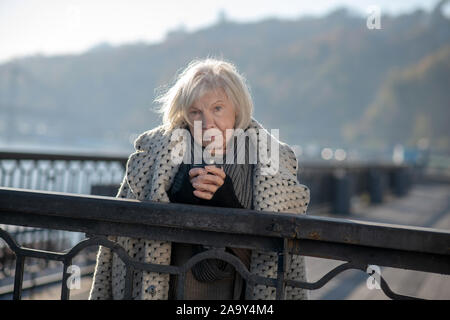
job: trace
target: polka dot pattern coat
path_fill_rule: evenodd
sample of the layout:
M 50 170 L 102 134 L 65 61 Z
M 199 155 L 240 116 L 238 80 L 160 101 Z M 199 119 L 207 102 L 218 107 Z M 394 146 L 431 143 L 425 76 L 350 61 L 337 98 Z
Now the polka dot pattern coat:
M 126 173 L 116 197 L 163 202 L 170 202 L 167 193 L 179 168 L 172 160 L 171 152 L 176 149 L 177 141 L 171 139 L 172 130 L 166 130 L 161 126 L 141 134 L 135 141 L 135 152 L 130 155 L 127 164 Z M 255 166 L 253 176 L 253 205 L 255 210 L 264 211 L 306 214 L 309 198 L 309 189 L 297 181 L 297 159 L 290 147 L 272 137 L 276 144 L 266 142 L 270 134 L 253 118 L 247 130 L 254 129 L 260 148 L 266 148 L 268 153 L 274 146 L 278 146 L 279 154 L 278 166 L 260 160 Z M 123 299 L 125 288 L 125 266 L 118 256 L 105 247 L 100 246 L 89 299 Z M 141 262 L 170 265 L 171 242 L 110 236 L 109 239 L 121 245 L 132 258 Z M 152 300 L 168 298 L 169 286 L 169 275 L 138 270 L 134 272 L 132 299 Z M 254 250 L 251 257 L 250 272 L 259 276 L 277 278 L 277 257 L 275 253 L 261 252 Z M 304 257 L 296 255 L 288 255 L 285 279 L 306 281 L 306 274 Z M 251 299 L 275 300 L 275 288 L 258 285 L 254 287 Z M 309 299 L 307 290 L 286 286 L 285 299 Z

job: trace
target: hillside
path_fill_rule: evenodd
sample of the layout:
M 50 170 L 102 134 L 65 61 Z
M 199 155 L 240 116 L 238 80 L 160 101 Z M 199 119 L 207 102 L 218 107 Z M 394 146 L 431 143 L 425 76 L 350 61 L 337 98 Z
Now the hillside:
M 281 138 L 289 143 L 302 145 L 310 143 L 334 147 L 349 147 L 370 146 L 374 148 L 385 148 L 397 143 L 414 144 L 417 137 L 431 133 L 432 143 L 449 152 L 448 133 L 444 120 L 449 118 L 449 90 L 448 47 L 450 43 L 450 21 L 438 11 L 432 12 L 417 11 L 399 16 L 381 16 L 382 30 L 367 30 L 365 18 L 340 8 L 324 17 L 289 20 L 270 19 L 246 24 L 224 21 L 193 33 L 175 31 L 168 34 L 165 41 L 155 44 L 139 43 L 115 47 L 103 43 L 82 55 L 36 56 L 19 59 L 0 65 L 0 139 L 14 144 L 22 141 L 43 146 L 61 144 L 98 150 L 130 150 L 133 135 L 158 125 L 160 120 L 151 109 L 159 88 L 173 80 L 176 72 L 194 58 L 211 56 L 224 58 L 235 62 L 248 80 L 255 103 L 255 117 L 269 128 L 280 128 Z M 398 125 L 400 117 L 405 125 Z
M 449 126 L 450 120 L 450 97 L 449 93 L 450 75 L 450 46 L 446 46 L 435 53 L 428 55 L 417 63 L 400 70 L 394 70 L 383 84 L 374 102 L 366 109 L 365 113 L 357 125 L 348 126 L 347 136 L 349 140 L 353 139 L 368 143 L 375 147 L 383 146 L 384 141 L 402 141 L 409 145 L 416 145 L 422 139 L 429 140 L 436 151 L 445 151 L 450 149 L 450 130 Z

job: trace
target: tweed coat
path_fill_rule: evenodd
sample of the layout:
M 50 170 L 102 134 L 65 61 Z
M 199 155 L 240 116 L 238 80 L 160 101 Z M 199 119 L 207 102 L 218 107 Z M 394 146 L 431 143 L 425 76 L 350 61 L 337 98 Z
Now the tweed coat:
M 253 118 L 246 131 L 254 130 L 261 150 L 271 151 L 275 145 L 279 151 L 279 161 L 275 167 L 272 161 L 258 161 L 253 170 L 253 209 L 259 211 L 264 211 L 306 214 L 310 196 L 308 187 L 300 184 L 297 178 L 297 168 L 298 164 L 295 154 L 288 145 L 277 140 Z M 174 129 L 168 130 L 161 126 L 145 132 L 138 137 L 134 144 L 136 151 L 131 154 L 127 162 L 126 173 L 116 197 L 169 203 L 168 192 L 180 165 L 171 160 L 178 141 L 171 138 Z M 120 299 L 124 298 L 125 278 L 125 266 L 118 256 L 106 247 L 100 246 L 89 299 Z M 110 236 L 109 239 L 115 241 L 124 248 L 132 258 L 144 263 L 170 264 L 171 242 Z M 169 290 L 169 274 L 142 271 L 134 271 L 132 299 L 167 299 Z M 250 272 L 259 276 L 277 278 L 277 257 L 275 253 L 252 250 Z M 304 257 L 296 255 L 288 255 L 285 279 L 306 281 L 306 274 Z M 275 288 L 257 284 L 250 299 L 275 300 Z M 286 286 L 285 299 L 309 299 L 307 290 Z M 272 142 L 266 143 L 269 136 Z

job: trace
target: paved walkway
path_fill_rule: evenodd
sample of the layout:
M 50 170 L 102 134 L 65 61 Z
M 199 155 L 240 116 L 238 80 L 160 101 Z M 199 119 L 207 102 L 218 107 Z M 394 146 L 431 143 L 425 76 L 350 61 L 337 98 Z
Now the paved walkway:
M 352 215 L 344 217 L 348 219 L 426 227 L 450 230 L 450 185 L 440 185 L 428 186 L 416 185 L 407 196 L 402 198 L 388 197 L 383 204 L 375 206 L 369 206 L 362 201 L 355 201 L 352 205 Z M 392 290 L 396 293 L 427 299 L 450 299 L 450 276 L 398 269 L 381 267 L 381 274 Z M 338 299 L 388 299 L 380 289 L 369 290 L 366 284 L 368 275 L 361 271 L 355 270 L 347 270 L 340 274 L 320 289 L 311 291 L 310 299 L 327 299 L 331 300 Z M 308 282 L 316 281 L 333 268 L 344 262 L 307 257 Z

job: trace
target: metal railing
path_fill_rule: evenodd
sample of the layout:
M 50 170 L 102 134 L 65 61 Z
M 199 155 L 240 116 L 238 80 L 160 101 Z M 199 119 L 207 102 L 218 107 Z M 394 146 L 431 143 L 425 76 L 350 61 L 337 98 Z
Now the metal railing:
M 127 156 L 110 156 L 30 153 L 8 152 L 0 152 L 0 187 L 23 188 L 27 189 L 85 194 L 97 194 L 114 196 L 123 177 L 127 160 Z M 399 196 L 406 194 L 412 181 L 412 169 L 404 165 L 369 163 L 327 162 L 329 163 L 300 163 L 299 172 L 299 181 L 310 188 L 311 192 L 310 207 L 327 206 L 332 212 L 343 213 L 349 213 L 348 203 L 351 196 L 369 193 L 372 201 L 378 203 L 382 201 L 382 193 L 391 192 Z M 111 187 L 102 189 L 103 184 Z
M 352 197 L 366 194 L 372 204 L 377 204 L 382 203 L 387 194 L 392 194 L 399 197 L 405 196 L 415 182 L 417 175 L 419 171 L 412 167 L 405 165 L 398 165 L 391 163 L 365 163 L 335 162 L 323 163 L 317 162 L 315 163 L 300 163 L 300 167 L 298 175 L 301 183 L 309 187 L 311 192 L 310 207 L 314 208 L 319 207 L 325 207 L 328 212 L 339 214 L 351 214 L 351 208 L 350 203 Z
M 112 189 L 116 192 L 125 172 L 126 156 L 101 156 L 89 154 L 64 154 L 9 152 L 0 152 L 0 187 L 7 187 L 81 194 L 105 194 L 105 189 L 109 195 L 116 195 L 111 193 Z M 61 251 L 72 246 L 84 238 L 84 234 L 64 231 L 57 232 L 45 228 L 30 228 L 0 225 L 4 230 L 11 234 L 19 241 L 25 243 L 27 247 L 42 250 L 54 250 Z M 53 262 L 48 263 L 41 261 L 37 264 L 36 259 L 28 259 L 24 267 L 29 273 L 29 278 L 25 282 L 25 288 L 32 289 L 36 287 L 53 283 L 56 278 L 52 275 L 58 271 Z M 13 282 L 12 271 L 15 266 L 11 254 L 0 241 L 0 296 L 12 291 Z M 91 252 L 87 249 L 79 259 L 88 266 L 83 271 L 91 274 L 95 261 L 95 252 Z M 115 186 L 112 188 L 108 188 L 104 186 Z
M 125 170 L 125 166 L 127 158 L 123 156 L 100 156 L 88 154 L 84 155 L 76 154 L 54 154 L 11 152 L 0 152 L 0 186 L 4 187 L 21 188 L 37 190 L 63 192 L 82 194 L 91 194 L 91 190 L 93 185 L 119 184 L 122 180 Z
M 127 156 L 101 156 L 97 155 L 28 153 L 14 152 L 0 152 L 0 187 L 20 188 L 81 194 L 90 194 L 110 196 L 115 196 L 125 171 Z M 377 203 L 382 202 L 384 193 L 391 192 L 399 196 L 404 195 L 410 182 L 405 178 L 409 177 L 408 168 L 401 166 L 374 164 L 353 164 L 338 162 L 325 164 L 311 163 L 301 164 L 299 171 L 300 182 L 308 186 L 311 191 L 310 209 L 319 209 L 341 214 L 350 214 L 350 199 L 365 193 L 369 194 L 372 202 Z M 58 232 L 45 228 L 21 228 L 5 225 L 0 225 L 6 232 L 11 234 L 19 241 L 26 238 L 27 247 L 42 250 L 52 250 L 61 251 L 70 247 L 84 238 L 84 234 L 77 232 Z M 12 291 L 13 281 L 11 274 L 14 264 L 11 254 L 0 242 L 0 297 L 3 293 Z M 34 259 L 27 259 L 24 270 L 32 270 L 24 288 L 33 288 L 40 284 L 44 285 L 54 278 L 49 278 L 44 271 L 49 269 L 54 263 L 49 264 L 41 262 L 37 263 Z M 86 265 L 92 267 L 84 269 L 87 273 L 92 272 L 95 256 L 92 249 L 83 251 L 84 258 Z
M 87 233 L 87 237 L 70 249 L 63 252 L 44 251 L 26 248 L 17 244 L 11 235 L 0 229 L 0 236 L 7 244 L 16 257 L 14 299 L 21 299 L 21 294 L 25 260 L 31 258 L 59 261 L 63 264 L 61 299 L 69 299 L 70 291 L 65 284 L 70 274 L 66 271 L 75 256 L 88 247 L 101 245 L 109 248 L 121 258 L 127 268 L 124 299 L 131 299 L 134 270 L 141 270 L 178 275 L 177 298 L 182 300 L 184 289 L 184 278 L 188 269 L 201 260 L 214 258 L 223 260 L 231 264 L 246 282 L 246 298 L 250 298 L 252 289 L 258 284 L 276 287 L 276 299 L 284 299 L 284 288 L 288 286 L 314 290 L 322 287 L 338 274 L 351 268 L 366 272 L 368 265 L 374 265 L 450 275 L 450 232 L 443 230 L 376 223 L 355 222 L 350 220 L 236 209 L 161 203 L 104 197 L 42 192 L 9 188 L 0 188 L 0 223 L 4 224 L 72 231 Z M 194 256 L 182 266 L 164 265 L 141 263 L 131 258 L 121 246 L 107 239 L 109 235 L 203 245 L 214 248 Z M 346 261 L 313 283 L 284 279 L 287 253 L 337 260 Z M 276 253 L 278 257 L 277 278 L 266 278 L 252 274 L 238 258 L 224 251 L 225 247 L 245 248 Z M 380 275 L 381 288 L 388 297 L 395 299 L 415 298 L 394 293 Z

